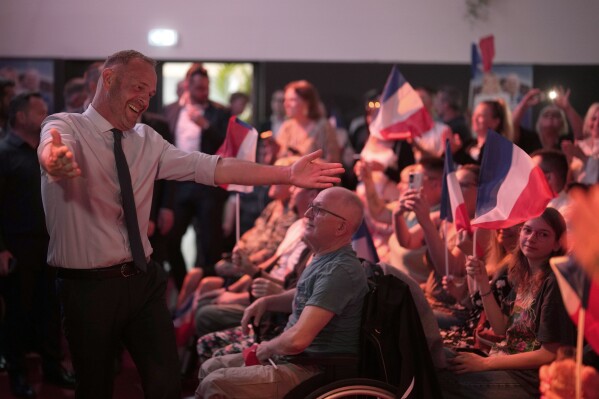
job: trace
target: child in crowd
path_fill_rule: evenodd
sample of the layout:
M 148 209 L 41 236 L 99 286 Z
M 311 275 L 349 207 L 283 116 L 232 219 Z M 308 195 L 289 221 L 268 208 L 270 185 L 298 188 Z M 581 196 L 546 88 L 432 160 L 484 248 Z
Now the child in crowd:
M 575 341 L 575 330 L 563 306 L 558 285 L 549 265 L 549 258 L 564 254 L 565 244 L 562 240 L 566 229 L 565 222 L 559 211 L 548 207 L 541 216 L 527 221 L 520 231 L 518 247 L 508 267 L 508 278 L 513 287 L 512 293 L 500 303 L 495 300 L 483 262 L 475 257 L 468 257 L 466 266 L 467 272 L 476 281 L 487 317 L 495 334 L 506 336 L 505 340 L 493 346 L 488 357 L 466 352 L 458 352 L 450 361 L 450 369 L 455 375 L 441 374 L 442 384 L 447 386 L 446 398 L 493 398 L 508 397 L 512 399 L 538 396 L 539 379 L 538 370 L 540 366 L 552 362 L 556 357 L 556 352 L 561 345 L 573 345 Z

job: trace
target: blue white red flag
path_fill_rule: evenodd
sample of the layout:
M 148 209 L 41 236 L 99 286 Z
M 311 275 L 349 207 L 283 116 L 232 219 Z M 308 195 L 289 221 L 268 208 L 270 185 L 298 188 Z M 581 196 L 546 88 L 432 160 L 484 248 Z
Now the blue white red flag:
M 364 220 L 363 220 L 359 228 L 352 238 L 352 247 L 356 253 L 359 258 L 367 260 L 373 263 L 378 263 L 380 260 L 373 241 L 370 233 L 366 224 Z
M 215 154 L 225 158 L 236 158 L 246 160 L 254 163 L 256 159 L 256 153 L 258 134 L 255 128 L 232 115 L 229 121 L 225 141 Z M 246 186 L 230 184 L 221 186 L 229 191 L 247 193 L 253 191 L 253 186 Z
M 480 172 L 475 217 L 471 222 L 471 226 L 489 229 L 496 229 L 510 227 L 541 215 L 549 202 L 554 197 L 541 169 L 535 165 L 529 155 L 511 142 L 494 131 L 488 130 Z
M 418 94 L 405 79 L 396 66 L 394 66 L 387 80 L 381 96 L 381 104 L 380 108 L 369 126 L 370 134 L 382 140 L 399 140 L 411 137 L 418 137 L 433 127 L 433 121 L 430 115 L 424 106 L 422 100 Z
M 599 354 L 599 285 L 596 280 L 592 280 L 580 266 L 571 257 L 559 257 L 550 259 L 550 263 L 559 285 L 564 305 L 570 317 L 576 325 L 578 325 L 580 309 L 585 309 L 584 320 L 584 335 L 587 341 L 593 348 Z
M 442 186 L 442 192 L 440 214 L 441 219 L 454 223 L 457 231 L 465 230 L 471 232 L 470 222 L 460 185 L 457 179 L 454 163 L 452 157 L 451 148 L 448 140 L 446 140 L 445 161 Z

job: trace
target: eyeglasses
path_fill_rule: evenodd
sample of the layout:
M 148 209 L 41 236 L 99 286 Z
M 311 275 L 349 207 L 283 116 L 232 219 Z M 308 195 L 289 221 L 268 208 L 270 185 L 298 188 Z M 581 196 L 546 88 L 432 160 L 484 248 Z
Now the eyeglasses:
M 322 213 L 327 213 L 331 215 L 341 219 L 344 221 L 347 219 L 337 214 L 312 203 L 309 204 L 309 209 L 311 209 L 315 217 Z

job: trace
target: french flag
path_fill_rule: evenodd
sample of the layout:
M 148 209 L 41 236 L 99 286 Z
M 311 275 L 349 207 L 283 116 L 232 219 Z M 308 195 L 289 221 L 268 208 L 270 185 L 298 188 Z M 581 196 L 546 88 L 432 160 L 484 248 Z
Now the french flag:
M 457 231 L 464 231 L 471 232 L 470 220 L 467 211 L 460 186 L 456 176 L 455 167 L 452 157 L 451 148 L 448 140 L 446 140 L 445 162 L 444 169 L 442 187 L 442 193 L 440 215 L 441 219 L 454 223 Z
M 363 220 L 359 228 L 353 236 L 352 239 L 352 247 L 356 253 L 359 258 L 364 259 L 376 264 L 380 261 L 378 254 L 370 233 L 366 224 L 364 220 Z
M 255 162 L 258 136 L 256 129 L 232 115 L 229 121 L 225 141 L 215 154 L 225 158 L 236 158 L 246 160 L 251 162 Z M 223 185 L 222 187 L 230 191 L 245 193 L 253 192 L 253 186 L 231 185 Z
M 370 134 L 382 140 L 399 140 L 411 137 L 418 137 L 433 127 L 433 122 L 431 116 L 425 108 L 419 95 L 414 90 L 399 71 L 397 66 L 393 66 L 384 88 L 381 99 L 381 105 L 375 117 L 369 126 Z
M 520 148 L 494 131 L 488 130 L 480 172 L 475 218 L 471 222 L 471 226 L 489 229 L 497 229 L 510 227 L 541 215 L 549 202 L 554 197 L 541 169 L 533 164 L 532 159 Z
M 580 309 L 584 309 L 584 335 L 587 341 L 598 354 L 599 352 L 599 285 L 596 280 L 592 280 L 578 264 L 571 257 L 559 257 L 550 259 L 550 264 L 558 282 L 560 289 L 564 306 L 570 317 L 578 327 Z

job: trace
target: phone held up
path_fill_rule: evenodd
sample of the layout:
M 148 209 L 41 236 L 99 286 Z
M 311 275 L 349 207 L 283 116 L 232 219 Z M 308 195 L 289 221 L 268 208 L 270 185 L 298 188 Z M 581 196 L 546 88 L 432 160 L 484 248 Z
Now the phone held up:
M 408 185 L 409 189 L 419 190 L 422 186 L 423 177 L 423 173 L 421 172 L 413 172 L 409 174 L 409 178 Z

